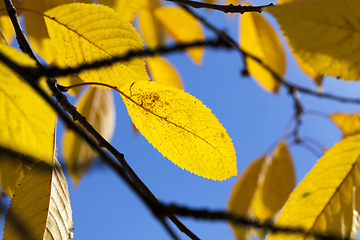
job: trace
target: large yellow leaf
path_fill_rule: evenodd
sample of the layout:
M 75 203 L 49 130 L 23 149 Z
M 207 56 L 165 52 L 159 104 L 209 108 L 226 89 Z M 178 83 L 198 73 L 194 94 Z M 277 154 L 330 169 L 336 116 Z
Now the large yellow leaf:
M 179 89 L 183 89 L 183 83 L 180 75 L 177 70 L 170 62 L 163 58 L 159 56 L 154 56 L 156 57 L 148 57 L 147 60 L 147 65 L 149 70 L 155 81 L 161 83 L 169 85 Z
M 0 146 L 38 158 L 43 159 L 51 159 L 52 155 L 53 129 L 56 116 L 52 109 L 28 84 L 21 79 L 11 70 L 1 63 L 0 64 Z M 28 66 L 35 66 L 36 63 L 30 57 L 0 43 L 0 51 L 21 65 Z
M 0 184 L 1 188 L 8 196 L 12 198 L 14 194 L 16 189 L 23 178 L 38 161 L 38 160 L 28 156 L 6 149 L 0 148 Z
M 139 35 L 130 23 L 110 8 L 100 5 L 82 4 L 78 3 L 59 6 L 46 12 L 45 20 L 48 30 L 51 39 L 67 65 L 72 66 L 77 66 L 83 63 L 93 62 L 97 60 L 113 58 L 111 57 L 121 55 L 131 50 L 142 49 L 143 46 Z M 78 75 L 85 81 L 100 82 L 109 84 L 120 88 L 127 83 L 139 81 L 148 79 L 143 58 L 135 58 L 129 62 L 117 63 L 109 67 L 82 72 Z
M 275 224 L 279 226 L 294 227 L 300 227 L 308 233 L 313 232 L 331 234 L 336 236 L 349 237 L 353 228 L 356 223 L 353 219 L 353 211 L 355 210 L 354 197 L 354 189 L 360 186 L 360 163 L 359 159 L 360 153 L 360 135 L 355 135 L 342 140 L 329 150 L 325 154 L 317 163 L 301 182 L 292 194 L 280 214 Z M 290 235 L 281 233 L 273 233 L 268 238 L 269 240 L 276 239 L 288 239 Z M 290 239 L 303 239 L 305 236 L 297 235 L 292 235 Z
M 330 115 L 330 119 L 340 128 L 343 134 L 343 138 L 345 138 L 352 135 L 355 135 L 360 133 L 360 117 L 359 113 L 350 114 L 346 113 L 336 113 Z
M 267 220 L 272 218 L 283 206 L 294 188 L 295 184 L 295 180 L 294 171 L 292 160 L 289 152 L 284 142 L 280 142 L 277 147 L 275 151 L 272 159 L 266 171 L 262 184 L 258 188 L 256 194 L 252 203 L 252 208 L 254 212 L 256 218 L 260 220 Z
M 323 75 L 316 72 L 313 67 L 312 67 L 301 59 L 297 53 L 293 52 L 294 57 L 298 64 L 301 70 L 313 80 L 318 87 L 318 89 L 321 93 L 322 91 L 322 87 L 321 87 L 323 79 Z
M 154 15 L 154 11 L 157 7 L 161 6 L 161 1 L 159 0 L 143 0 L 141 10 L 140 8 L 139 15 L 139 26 L 141 33 L 142 36 L 146 44 L 151 48 L 155 48 L 164 44 L 165 42 L 165 37 L 163 29 Z
M 169 7 L 160 7 L 156 8 L 154 12 L 156 17 L 164 28 L 168 34 L 169 34 L 177 41 L 181 43 L 189 43 L 204 40 L 204 35 L 200 24 L 197 19 L 185 10 L 179 7 L 167 6 Z M 196 64 L 201 64 L 204 51 L 204 47 L 196 47 L 186 50 Z
M 115 127 L 115 106 L 112 92 L 106 89 L 90 88 L 80 96 L 76 104 L 77 109 L 100 134 L 106 139 L 110 141 L 112 137 Z M 99 155 L 80 137 L 71 130 L 65 130 L 63 138 L 63 145 L 64 157 L 67 164 L 70 175 L 76 183 L 91 166 L 92 160 Z
M 263 165 L 266 160 L 266 156 L 262 157 L 251 162 L 251 163 L 242 174 L 235 184 L 231 193 L 230 198 L 228 204 L 228 211 L 243 216 L 248 215 L 250 208 L 252 199 L 253 201 L 253 196 L 258 185 L 258 181 Z M 249 239 L 252 235 L 250 227 L 242 227 L 241 225 L 237 225 L 231 224 L 233 230 L 237 240 L 242 240 Z
M 70 230 L 73 229 L 72 222 L 72 215 L 67 184 L 60 165 L 55 157 L 53 166 L 42 161 L 36 164 L 22 180 L 19 187 L 16 190 L 15 195 L 12 199 L 5 221 L 4 236 L 4 240 L 31 239 L 35 240 L 46 239 L 66 240 L 71 239 L 71 234 Z
M 360 80 L 360 46 L 359 42 L 360 38 L 360 23 L 358 20 L 360 13 L 356 10 L 360 8 L 360 2 L 356 0 L 345 0 L 341 1 L 335 0 L 318 1 L 310 0 L 305 0 L 301 1 L 295 1 L 272 7 L 268 7 L 264 9 L 273 14 L 276 18 L 294 50 L 303 60 L 314 68 L 318 73 L 338 77 L 347 80 Z
M 225 129 L 207 107 L 194 97 L 178 89 L 160 83 L 142 81 L 130 85 L 124 86 L 121 90 L 121 95 L 127 108 L 129 114 L 136 127 L 145 138 L 167 158 L 180 167 L 200 176 L 215 180 L 224 180 L 232 176 L 237 175 L 236 162 L 236 155 L 232 142 Z
M 261 14 L 257 13 L 245 13 L 240 19 L 240 24 L 239 22 L 240 29 L 241 47 L 247 52 L 258 58 L 265 64 L 271 68 L 274 72 L 281 76 L 284 75 L 286 66 L 285 55 L 280 39 L 275 31 Z M 258 84 L 267 91 L 277 92 L 280 84 L 272 75 L 271 73 L 254 60 L 248 57 L 246 61 L 249 73 L 253 75 Z
M 141 3 L 145 0 L 98 0 L 99 3 L 109 6 L 122 15 L 123 18 L 131 22 L 136 14 L 140 9 Z

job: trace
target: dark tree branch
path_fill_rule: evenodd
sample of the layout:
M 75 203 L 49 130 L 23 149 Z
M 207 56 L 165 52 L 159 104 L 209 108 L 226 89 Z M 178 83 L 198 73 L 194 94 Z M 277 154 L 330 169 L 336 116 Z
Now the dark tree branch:
M 225 13 L 238 13 L 242 14 L 246 12 L 256 12 L 261 13 L 263 7 L 273 6 L 275 5 L 271 3 L 267 5 L 259 6 L 243 6 L 239 5 L 235 6 L 233 4 L 227 5 L 222 5 L 210 4 L 201 2 L 186 0 L 167 0 L 165 1 L 175 2 L 181 4 L 187 5 L 197 9 L 202 8 L 210 9 L 215 10 L 221 11 Z
M 139 50 L 132 50 L 128 52 L 122 56 L 116 56 L 110 59 L 105 59 L 93 62 L 94 63 L 86 63 L 74 68 L 67 68 L 51 67 L 47 69 L 45 68 L 38 69 L 37 75 L 40 76 L 56 77 L 65 76 L 71 74 L 77 74 L 85 70 L 89 70 L 112 65 L 117 62 L 122 62 L 129 61 L 134 58 L 138 57 L 151 56 L 161 55 L 169 53 L 178 52 L 192 47 L 205 46 L 217 48 L 224 48 L 228 49 L 233 47 L 226 42 L 220 39 L 213 39 L 211 40 L 200 41 L 189 43 L 175 44 L 169 47 L 165 46 L 159 47 L 153 50 L 149 49 Z
M 186 207 L 181 207 L 175 204 L 168 205 L 163 209 L 159 209 L 158 211 L 170 212 L 177 215 L 191 217 L 197 219 L 209 220 L 228 221 L 234 224 L 251 227 L 259 229 L 263 229 L 273 233 L 277 233 L 279 232 L 289 234 L 303 234 L 310 237 L 311 235 L 317 239 L 328 240 L 350 240 L 350 237 L 346 238 L 340 236 L 330 235 L 318 233 L 309 232 L 304 229 L 300 228 L 291 228 L 280 226 L 276 226 L 270 223 L 260 221 L 243 216 L 238 215 L 224 211 L 211 211 L 207 209 L 193 209 Z

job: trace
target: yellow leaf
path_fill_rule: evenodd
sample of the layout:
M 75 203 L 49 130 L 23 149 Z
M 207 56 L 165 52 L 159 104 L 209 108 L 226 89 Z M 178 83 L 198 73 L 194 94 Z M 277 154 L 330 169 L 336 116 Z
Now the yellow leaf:
M 112 92 L 106 89 L 92 88 L 88 88 L 79 98 L 76 104 L 77 109 L 88 121 L 105 139 L 110 140 L 112 137 L 115 127 L 115 106 Z M 63 146 L 64 156 L 70 175 L 74 180 L 76 184 L 91 166 L 91 161 L 99 155 L 80 137 L 72 131 L 66 129 L 63 136 Z
M 277 6 L 264 8 L 276 17 L 290 44 L 294 50 L 303 60 L 314 68 L 318 73 L 341 78 L 347 80 L 360 80 L 360 60 L 359 53 L 360 25 L 358 19 L 360 16 L 356 9 L 360 8 L 360 2 L 356 0 L 346 0 L 342 1 L 334 0 L 320 1 L 304 0 L 302 1 L 295 1 Z
M 10 44 L 12 40 L 12 38 L 14 34 L 14 29 L 10 19 L 8 16 L 0 16 L 0 32 L 1 30 L 0 42 L 4 43 L 8 43 Z
M 257 159 L 250 164 L 235 184 L 231 193 L 230 198 L 228 204 L 228 211 L 240 215 L 247 215 L 256 189 L 257 188 L 259 176 L 267 156 L 264 156 L 258 159 Z M 233 230 L 237 240 L 243 240 L 251 238 L 251 229 L 248 227 L 242 227 L 241 225 L 237 225 L 231 224 Z
M 332 114 L 330 115 L 330 119 L 340 128 L 343 134 L 343 138 L 345 138 L 349 136 L 355 135 L 360 133 L 360 117 L 359 113 L 350 114 L 344 113 L 335 113 L 337 114 Z
M 161 6 L 161 1 L 159 0 L 143 0 L 143 3 L 139 13 L 139 26 L 141 33 L 142 36 L 145 42 L 149 47 L 153 49 L 164 44 L 165 42 L 165 36 L 160 24 L 154 15 L 154 11 L 157 7 Z
M 177 70 L 170 62 L 163 58 L 158 56 L 154 56 L 156 57 L 148 57 L 147 60 L 147 65 L 149 69 L 151 74 L 156 82 L 157 82 L 169 85 L 179 89 L 183 89 L 183 83 L 181 78 L 180 75 Z
M 11 70 L 0 62 L 0 124 L 1 128 L 0 141 L 0 146 L 41 159 L 52 159 L 52 154 L 53 131 L 56 115 L 52 109 L 27 83 L 22 80 Z M 0 51 L 19 64 L 25 66 L 34 66 L 37 64 L 28 55 L 20 53 L 16 50 L 0 43 Z
M 267 220 L 273 217 L 283 206 L 294 188 L 295 184 L 295 180 L 294 171 L 292 160 L 289 152 L 284 142 L 280 142 L 277 147 L 274 153 L 272 160 L 267 168 L 264 178 L 263 182 L 258 188 L 256 194 L 252 203 L 252 207 L 256 218 L 260 220 Z
M 48 30 L 51 39 L 67 65 L 72 66 L 77 66 L 84 63 L 88 63 L 103 59 L 108 59 L 114 56 L 122 55 L 130 50 L 138 50 L 143 48 L 141 40 L 137 32 L 129 22 L 125 20 L 113 10 L 105 6 L 100 5 L 82 4 L 78 3 L 59 6 L 46 12 L 45 20 Z M 145 68 L 144 58 L 135 58 L 129 62 L 117 63 L 109 67 L 93 70 L 83 72 L 78 75 L 85 81 L 100 82 L 116 86 L 119 88 L 128 83 L 137 81 L 148 80 Z
M 311 78 L 315 83 L 318 87 L 318 89 L 321 93 L 322 92 L 321 83 L 322 85 L 323 76 L 322 74 L 318 74 L 314 69 L 313 67 L 312 67 L 301 59 L 297 53 L 293 52 L 294 57 L 296 60 L 301 70 Z
M 16 189 L 23 178 L 38 161 L 38 160 L 28 156 L 6 149 L 0 148 L 0 179 L 1 188 L 8 196 L 12 198 L 14 194 Z
M 15 196 L 11 199 L 11 203 L 5 221 L 4 236 L 3 240 L 32 239 L 36 240 L 45 239 L 55 239 L 68 240 L 71 235 L 70 229 L 73 229 L 72 222 L 72 215 L 67 184 L 60 165 L 55 157 L 53 167 L 49 164 L 43 161 L 38 162 L 22 180 L 19 187 L 16 189 Z
M 355 135 L 342 140 L 329 150 L 325 154 L 299 184 L 282 210 L 275 224 L 278 226 L 295 227 L 300 227 L 308 233 L 313 231 L 318 233 L 335 235 L 344 238 L 349 237 L 353 227 L 354 193 L 354 188 L 360 187 L 360 166 L 359 161 L 360 151 L 359 147 L 360 141 L 360 135 Z M 289 239 L 289 234 L 275 233 L 268 237 L 269 240 L 276 239 Z M 297 235 L 292 235 L 290 239 L 303 239 L 305 236 Z
M 284 75 L 286 66 L 285 57 L 285 53 L 280 40 L 277 34 L 262 15 L 258 13 L 245 13 L 240 19 L 239 27 L 240 26 L 241 47 L 247 52 L 260 59 L 265 64 L 271 68 L 274 72 L 281 76 Z M 246 58 L 246 61 L 249 73 L 253 75 L 258 84 L 265 90 L 277 93 L 279 86 L 279 82 L 273 77 L 271 73 L 254 60 L 250 58 Z
M 136 127 L 145 138 L 167 158 L 180 167 L 200 176 L 215 180 L 224 180 L 232 176 L 237 175 L 236 162 L 236 155 L 232 142 L 225 129 L 207 107 L 194 97 L 178 89 L 165 85 L 154 82 L 147 82 L 144 81 L 125 86 L 121 90 L 121 95 L 127 108 L 129 114 Z
M 181 43 L 189 43 L 204 40 L 204 35 L 200 24 L 197 19 L 185 10 L 179 7 L 174 7 L 159 7 L 155 9 L 155 16 L 166 31 L 173 38 L 177 41 Z M 195 47 L 187 50 L 187 53 L 190 55 L 192 60 L 197 64 L 201 64 L 204 51 L 204 47 Z
M 99 3 L 106 5 L 112 8 L 116 11 L 121 14 L 124 19 L 131 22 L 138 11 L 139 11 L 142 1 L 145 1 L 143 0 L 98 0 Z

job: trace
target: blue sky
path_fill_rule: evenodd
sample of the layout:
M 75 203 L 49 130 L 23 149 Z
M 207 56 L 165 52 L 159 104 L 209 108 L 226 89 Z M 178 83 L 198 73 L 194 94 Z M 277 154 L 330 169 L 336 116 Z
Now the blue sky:
M 281 88 L 278 95 L 271 94 L 263 90 L 249 77 L 241 77 L 242 60 L 237 52 L 224 50 L 212 50 L 206 49 L 203 64 L 196 67 L 184 53 L 170 54 L 166 56 L 178 69 L 184 81 L 185 91 L 201 100 L 209 107 L 226 129 L 233 141 L 237 154 L 237 164 L 239 176 L 250 161 L 262 155 L 283 136 L 286 124 L 294 113 L 293 100 L 284 88 Z M 168 234 L 145 206 L 121 179 L 110 169 L 97 160 L 97 164 L 89 171 L 75 188 L 67 175 L 75 229 L 74 234 L 75 239 L 171 239 Z M 114 137 L 111 142 L 120 152 L 124 153 L 126 160 L 154 194 L 165 203 L 176 203 L 182 206 L 215 210 L 225 210 L 231 190 L 237 178 L 233 177 L 226 181 L 218 182 L 202 178 L 178 167 L 164 157 L 141 135 L 134 135 L 129 117 L 119 95 L 115 93 L 117 121 Z M 341 139 L 341 133 L 330 121 L 317 116 L 305 114 L 300 132 L 302 136 L 309 136 L 318 140 L 326 147 L 330 147 Z M 226 223 L 213 221 L 199 221 L 188 218 L 180 218 L 193 232 L 203 239 L 234 239 L 232 231 Z M 315 98 L 301 93 L 301 101 L 306 110 L 317 110 L 327 114 L 340 111 L 354 112 L 359 108 L 355 105 Z M 296 178 L 299 182 L 316 162 L 317 157 L 307 150 L 297 145 L 289 145 L 296 172 Z M 215 25 L 228 32 L 234 39 L 238 39 L 238 15 L 229 17 L 219 12 L 195 10 L 205 16 Z M 325 78 L 323 87 L 325 92 L 343 96 L 358 97 L 359 85 L 353 82 L 344 82 L 331 78 Z M 292 82 L 316 90 L 315 84 L 297 68 L 287 47 L 287 70 L 286 79 Z M 188 239 L 185 235 L 176 230 L 175 226 L 170 224 L 181 239 Z M 269 14 L 265 14 L 272 23 L 278 29 L 275 22 Z M 206 37 L 214 36 L 206 30 Z M 62 150 L 59 143 L 60 160 Z

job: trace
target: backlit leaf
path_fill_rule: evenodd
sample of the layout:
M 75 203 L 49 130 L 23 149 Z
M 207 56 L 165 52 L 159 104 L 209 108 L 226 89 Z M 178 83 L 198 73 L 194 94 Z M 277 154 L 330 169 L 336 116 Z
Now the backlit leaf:
M 355 135 L 360 133 L 360 117 L 359 113 L 350 114 L 346 113 L 336 113 L 330 115 L 330 119 L 340 128 L 343 134 L 343 138 L 345 138 L 352 135 Z
M 106 5 L 112 8 L 116 11 L 121 14 L 124 19 L 131 22 L 133 19 L 135 15 L 139 10 L 141 5 L 141 2 L 145 0 L 98 0 L 99 3 Z
M 177 70 L 170 62 L 163 58 L 158 56 L 154 56 L 156 57 L 148 57 L 147 60 L 147 65 L 149 70 L 155 81 L 161 83 L 169 85 L 179 89 L 183 89 L 183 84 L 180 75 Z
M 252 208 L 254 212 L 256 218 L 260 220 L 267 220 L 273 217 L 283 206 L 294 188 L 295 184 L 295 180 L 294 171 L 292 160 L 289 152 L 284 142 L 280 142 L 277 147 L 274 153 L 271 161 L 266 171 L 263 182 L 258 188 L 256 194 L 252 203 Z
M 249 209 L 256 189 L 258 185 L 258 179 L 264 163 L 266 159 L 266 155 L 258 159 L 257 159 L 250 164 L 235 184 L 231 193 L 230 198 L 228 204 L 228 211 L 243 216 L 248 215 Z M 251 238 L 251 229 L 248 227 L 242 227 L 241 225 L 237 225 L 231 224 L 233 230 L 237 240 L 243 240 Z
M 160 83 L 142 81 L 130 85 L 124 86 L 121 90 L 121 95 L 127 108 L 129 114 L 136 127 L 145 138 L 166 157 L 181 168 L 203 177 L 215 180 L 224 180 L 232 176 L 237 175 L 236 162 L 236 155 L 232 142 L 225 129 L 207 107 L 194 97 L 178 89 Z
M 204 40 L 204 36 L 201 25 L 195 17 L 190 14 L 185 10 L 179 7 L 169 6 L 171 7 L 159 7 L 155 9 L 155 15 L 168 34 L 177 41 L 181 43 L 189 43 Z M 196 64 L 201 64 L 204 51 L 204 47 L 195 47 L 187 50 L 188 53 Z
M 4 148 L 8 148 L 39 159 L 51 159 L 52 155 L 53 129 L 56 116 L 52 109 L 28 84 L 21 79 L 12 71 L 3 64 L 0 63 L 0 142 L 0 146 Z M 35 66 L 35 62 L 30 57 L 0 43 L 0 51 L 21 65 L 28 66 Z
M 51 39 L 67 65 L 72 66 L 77 66 L 85 62 L 89 63 L 98 60 L 111 58 L 114 56 L 122 55 L 130 50 L 142 49 L 143 46 L 139 35 L 132 25 L 113 10 L 105 6 L 100 5 L 84 4 L 77 3 L 59 6 L 46 12 L 45 20 L 48 30 Z M 143 58 L 134 58 L 130 62 L 117 63 L 109 67 L 82 72 L 78 75 L 85 81 L 100 82 L 120 87 L 130 82 L 134 82 L 148 79 Z
M 143 0 L 142 2 L 142 6 L 139 12 L 139 26 L 141 33 L 142 36 L 146 44 L 151 48 L 155 48 L 164 44 L 165 42 L 165 37 L 164 32 L 160 24 L 154 15 L 154 11 L 157 7 L 161 6 L 161 1 L 159 0 Z
M 38 160 L 28 156 L 6 149 L 0 148 L 0 182 L 1 188 L 9 197 L 13 197 L 14 193 L 20 182 L 23 178 L 38 161 Z
M 341 78 L 347 80 L 360 80 L 360 53 L 359 49 L 360 29 L 360 25 L 359 20 L 360 14 L 357 10 L 360 6 L 360 2 L 356 0 L 346 0 L 342 1 L 334 0 L 319 1 L 309 0 L 304 0 L 300 1 L 295 1 L 280 5 L 264 8 L 276 17 L 290 44 L 294 50 L 303 60 L 314 68 L 318 73 Z
M 271 68 L 274 72 L 281 76 L 284 75 L 286 66 L 284 49 L 283 48 L 280 39 L 275 31 L 261 14 L 257 13 L 246 13 L 240 17 L 240 29 L 241 47 L 247 52 L 260 59 L 265 64 Z M 250 58 L 246 58 L 246 61 L 249 73 L 253 76 L 259 85 L 263 88 L 268 91 L 277 93 L 279 86 L 279 82 L 273 77 L 271 73 L 254 60 Z
M 360 186 L 360 163 L 359 159 L 360 153 L 360 135 L 355 135 L 342 140 L 329 150 L 325 154 L 299 184 L 282 210 L 275 224 L 279 226 L 294 227 L 300 227 L 308 233 L 313 232 L 331 234 L 337 236 L 344 237 L 349 237 L 355 223 L 353 220 L 353 210 L 355 210 L 354 195 L 354 189 Z M 281 233 L 272 233 L 268 238 L 269 240 L 276 239 L 288 239 L 290 235 Z M 300 235 L 292 235 L 290 239 L 302 239 L 305 237 Z
M 105 139 L 110 140 L 112 137 L 115 127 L 115 106 L 112 92 L 106 89 L 94 88 L 90 88 L 80 96 L 79 99 L 75 105 L 77 109 L 88 121 Z M 99 155 L 80 137 L 72 131 L 68 130 L 65 130 L 63 140 L 64 157 L 67 164 L 70 175 L 76 183 L 91 166 L 91 161 Z
M 5 221 L 4 240 L 31 239 L 37 240 L 42 239 L 55 239 L 67 240 L 71 237 L 70 229 L 73 229 L 72 224 L 72 213 L 70 205 L 69 194 L 65 177 L 57 160 L 54 157 L 54 167 L 49 164 L 42 161 L 36 164 L 22 180 L 19 187 L 16 189 L 15 196 L 11 199 L 11 203 Z
M 14 34 L 14 29 L 11 22 L 10 18 L 7 16 L 0 16 L 0 29 L 1 33 L 0 38 L 0 42 L 5 43 L 11 43 L 12 37 Z

